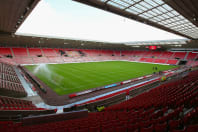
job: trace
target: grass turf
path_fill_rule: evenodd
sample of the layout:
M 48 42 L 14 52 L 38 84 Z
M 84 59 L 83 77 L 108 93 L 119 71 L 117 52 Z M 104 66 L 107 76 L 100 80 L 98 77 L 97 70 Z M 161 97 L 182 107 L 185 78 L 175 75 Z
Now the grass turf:
M 121 61 L 110 61 L 106 62 L 95 62 L 81 63 L 59 64 L 50 64 L 32 65 L 24 66 L 35 75 L 42 81 L 52 89 L 59 95 L 63 95 L 84 90 L 102 86 L 110 84 L 117 82 L 134 78 L 146 75 L 151 74 L 154 72 L 153 68 L 154 66 L 158 68 L 158 71 L 162 70 L 160 71 L 171 69 L 176 67 L 177 66 L 165 65 L 154 64 L 142 63 L 131 62 Z

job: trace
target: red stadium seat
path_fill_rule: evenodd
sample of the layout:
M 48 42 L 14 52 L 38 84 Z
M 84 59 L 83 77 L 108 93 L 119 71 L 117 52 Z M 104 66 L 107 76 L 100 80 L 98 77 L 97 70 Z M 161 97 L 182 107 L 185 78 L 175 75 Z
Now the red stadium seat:
M 170 120 L 169 125 L 170 130 L 172 130 L 177 129 L 180 125 L 180 121 L 178 120 Z
M 162 124 L 156 124 L 154 128 L 155 130 L 155 132 L 166 132 L 167 130 L 167 124 L 165 122 Z
M 154 130 L 153 125 L 147 128 L 142 128 L 141 127 L 140 132 L 153 132 Z
M 189 125 L 187 128 L 187 132 L 196 132 L 198 129 L 198 124 L 194 125 Z

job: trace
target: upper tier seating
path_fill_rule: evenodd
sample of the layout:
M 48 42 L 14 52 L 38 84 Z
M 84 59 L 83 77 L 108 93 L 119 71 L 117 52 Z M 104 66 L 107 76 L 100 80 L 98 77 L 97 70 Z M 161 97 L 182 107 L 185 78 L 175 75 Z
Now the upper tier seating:
M 14 52 L 14 56 L 17 57 L 22 57 L 20 56 L 24 57 L 28 57 L 27 50 L 27 48 L 12 48 L 13 52 Z
M 84 49 L 83 52 L 84 52 L 89 56 L 98 56 L 99 55 L 99 51 L 98 50 L 94 50 Z
M 132 51 L 121 51 L 122 55 L 127 56 L 132 56 Z
M 112 56 L 113 52 L 112 50 L 101 50 L 101 55 L 106 56 Z
M 49 56 L 57 57 L 59 55 L 54 51 L 56 50 L 48 48 L 46 49 L 42 49 L 44 54 L 46 57 Z
M 151 51 L 147 51 L 146 53 L 145 51 L 144 57 L 148 57 L 151 58 L 152 56 L 152 52 Z
M 65 50 L 63 49 L 58 49 L 56 48 L 54 49 L 58 57 L 59 56 L 65 55 L 64 51 L 65 53 Z M 61 53 L 62 51 L 62 55 Z
M 114 55 L 117 56 L 121 56 L 121 51 L 114 51 Z
M 189 52 L 188 57 L 187 55 L 187 60 L 192 60 L 196 59 L 196 58 L 198 54 L 196 53 Z
M 40 48 L 28 48 L 29 52 L 29 55 L 33 57 L 37 57 L 39 55 L 43 56 L 43 55 Z
M 78 51 L 70 50 L 66 50 L 67 55 L 70 57 L 80 57 L 81 56 Z
M 28 64 L 49 63 L 62 63 L 67 62 L 65 63 L 75 62 L 94 61 L 115 60 L 122 60 L 135 61 L 142 62 L 155 63 L 168 64 L 177 65 L 177 64 L 180 60 L 178 59 L 187 59 L 188 62 L 187 65 L 196 66 L 196 62 L 191 62 L 191 60 L 194 61 L 198 58 L 198 54 L 196 53 L 188 52 L 190 53 L 184 52 L 180 52 L 158 51 L 131 51 L 107 50 L 85 49 L 64 49 L 54 48 L 56 49 L 48 48 L 0 48 L 0 50 L 3 53 L 0 52 L 0 61 L 12 64 Z M 15 56 L 13 58 L 5 57 L 10 54 L 12 55 L 11 49 L 12 49 Z
M 162 53 L 162 52 L 157 51 L 153 51 L 152 54 L 153 57 L 156 58 L 160 58 L 160 57 Z
M 143 51 L 133 51 L 132 54 L 133 56 L 137 56 L 140 57 L 144 56 L 145 52 Z
M 184 59 L 184 58 L 186 54 L 186 52 L 175 52 L 173 56 L 171 57 L 173 58 L 177 58 Z
M 11 49 L 9 48 L 4 48 L 0 47 L 0 55 L 12 55 L 13 56 L 11 52 Z
M 160 58 L 164 58 L 168 59 L 172 57 L 174 53 L 170 52 L 162 52 L 161 56 L 158 57 Z

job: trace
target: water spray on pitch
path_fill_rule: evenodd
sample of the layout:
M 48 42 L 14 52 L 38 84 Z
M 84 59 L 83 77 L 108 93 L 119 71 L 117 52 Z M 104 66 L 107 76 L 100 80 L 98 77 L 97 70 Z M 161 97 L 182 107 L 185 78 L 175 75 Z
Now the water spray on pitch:
M 55 73 L 49 69 L 47 64 L 40 64 L 34 69 L 33 73 L 34 71 L 34 74 L 38 74 L 41 73 L 45 75 L 49 81 L 55 84 L 55 85 L 59 85 L 60 83 L 63 79 L 63 77 Z

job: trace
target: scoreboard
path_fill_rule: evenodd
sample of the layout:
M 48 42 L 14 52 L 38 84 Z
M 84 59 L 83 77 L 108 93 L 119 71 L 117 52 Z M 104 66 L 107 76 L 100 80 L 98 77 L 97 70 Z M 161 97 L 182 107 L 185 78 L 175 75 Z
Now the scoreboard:
M 148 48 L 150 50 L 155 50 L 161 48 L 161 46 L 147 46 L 144 48 Z

